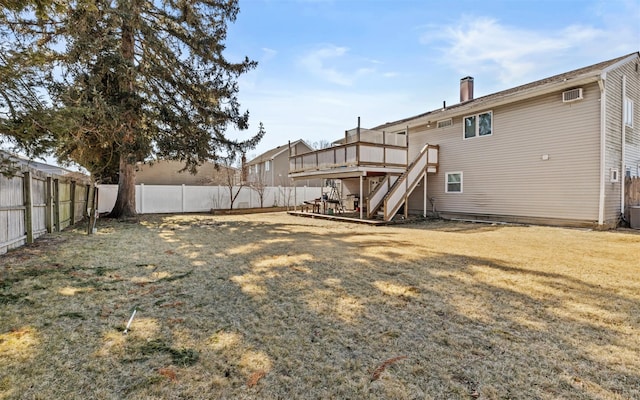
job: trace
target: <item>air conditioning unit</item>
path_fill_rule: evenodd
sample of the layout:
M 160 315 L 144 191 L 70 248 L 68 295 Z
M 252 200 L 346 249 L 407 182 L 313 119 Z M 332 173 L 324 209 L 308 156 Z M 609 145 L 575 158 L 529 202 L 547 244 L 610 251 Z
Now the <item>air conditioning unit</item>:
M 583 99 L 583 89 L 581 88 L 576 88 L 574 89 L 568 90 L 563 92 L 562 95 L 562 101 L 566 103 L 567 102 L 571 102 Z

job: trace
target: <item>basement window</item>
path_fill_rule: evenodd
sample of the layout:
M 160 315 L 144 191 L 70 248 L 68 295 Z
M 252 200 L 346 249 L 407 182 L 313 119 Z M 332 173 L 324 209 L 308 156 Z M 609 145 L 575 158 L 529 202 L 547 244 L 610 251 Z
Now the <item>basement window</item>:
M 492 111 L 485 112 L 470 116 L 467 116 L 463 118 L 464 139 L 467 139 L 480 136 L 487 136 L 492 135 Z
M 451 172 L 446 174 L 446 182 L 445 193 L 462 193 L 463 181 L 463 172 Z

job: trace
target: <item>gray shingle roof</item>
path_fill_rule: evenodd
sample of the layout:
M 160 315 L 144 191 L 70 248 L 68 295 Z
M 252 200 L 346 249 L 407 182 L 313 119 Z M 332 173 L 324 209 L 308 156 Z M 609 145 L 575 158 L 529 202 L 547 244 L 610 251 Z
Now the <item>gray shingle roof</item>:
M 446 107 L 446 111 L 453 110 L 459 107 L 489 102 L 532 89 L 555 83 L 562 83 L 571 79 L 587 75 L 597 76 L 609 67 L 631 56 L 640 56 L 640 52 L 635 52 L 609 60 L 563 73 L 539 80 L 512 88 L 477 98 L 461 103 Z M 442 108 L 392 122 L 387 122 L 372 129 L 378 130 L 382 130 L 387 127 L 407 122 L 423 117 L 443 111 Z
M 278 155 L 283 152 L 289 150 L 288 143 L 269 150 L 254 158 L 247 162 L 247 165 L 251 165 L 274 159 Z M 297 140 L 298 141 L 291 142 L 291 146 L 295 146 L 299 143 L 307 144 L 301 139 Z M 307 145 L 307 147 L 311 147 Z

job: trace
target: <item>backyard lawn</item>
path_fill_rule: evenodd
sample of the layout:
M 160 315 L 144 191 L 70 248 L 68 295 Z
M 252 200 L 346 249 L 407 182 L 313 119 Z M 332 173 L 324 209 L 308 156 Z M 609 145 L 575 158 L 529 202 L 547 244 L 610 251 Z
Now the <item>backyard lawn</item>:
M 640 231 L 598 231 L 437 221 L 378 227 L 288 216 L 284 213 L 246 215 L 141 216 L 138 222 L 99 221 L 97 235 L 87 236 L 83 227 L 45 236 L 34 244 L 0 256 L 0 399 L 560 399 L 640 399 Z M 125 329 L 135 309 L 136 313 L 126 334 Z

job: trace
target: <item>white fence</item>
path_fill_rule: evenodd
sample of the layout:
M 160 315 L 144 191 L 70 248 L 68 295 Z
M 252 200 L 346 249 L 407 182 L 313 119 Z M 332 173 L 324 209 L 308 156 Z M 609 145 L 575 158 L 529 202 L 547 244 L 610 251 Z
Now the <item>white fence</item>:
M 136 185 L 136 211 L 141 214 L 170 213 L 209 212 L 213 209 L 230 209 L 230 192 L 228 187 L 224 186 L 150 185 Z M 323 192 L 328 192 L 329 188 L 311 187 L 265 187 L 263 201 L 263 207 L 292 207 L 314 199 L 320 198 Z M 102 213 L 111 211 L 115 203 L 117 195 L 117 185 L 98 185 L 98 211 Z M 233 209 L 246 208 L 256 208 L 261 206 L 260 197 L 257 191 L 248 187 L 242 187 L 233 205 Z M 234 187 L 233 194 L 237 193 L 239 187 Z

